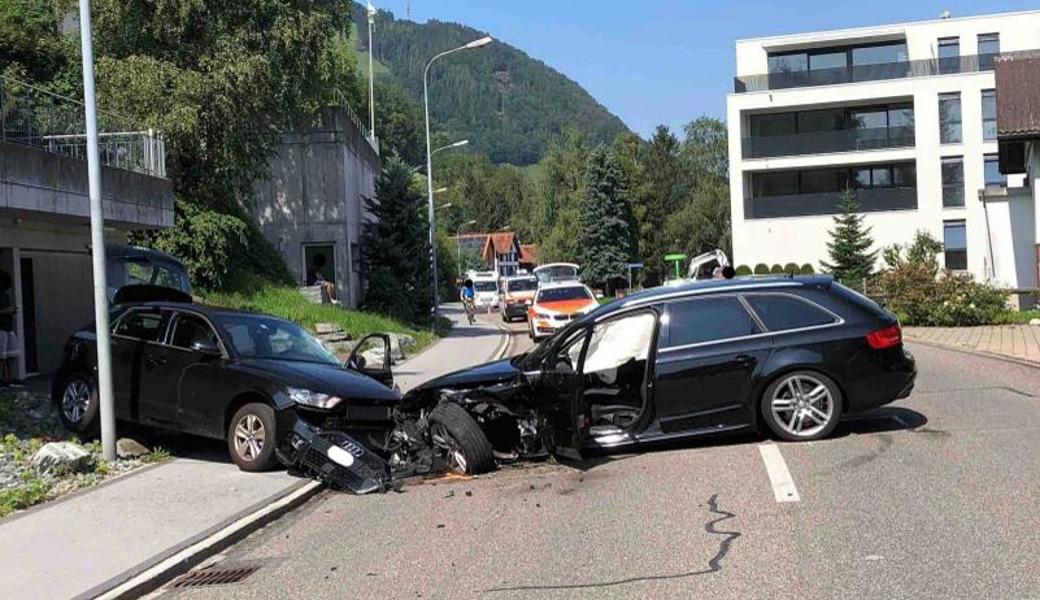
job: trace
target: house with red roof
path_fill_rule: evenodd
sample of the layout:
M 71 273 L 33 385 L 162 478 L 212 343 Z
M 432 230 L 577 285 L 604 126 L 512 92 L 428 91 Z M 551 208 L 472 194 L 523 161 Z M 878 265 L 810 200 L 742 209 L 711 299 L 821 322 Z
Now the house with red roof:
M 522 246 L 518 237 L 515 232 L 496 232 L 494 233 L 478 233 L 464 234 L 450 238 L 456 242 L 460 258 L 465 253 L 480 256 L 489 267 L 501 276 L 512 276 L 517 274 L 521 268 L 534 268 L 525 265 L 537 263 L 537 247 L 533 245 Z M 527 248 L 527 256 L 524 255 L 523 248 Z

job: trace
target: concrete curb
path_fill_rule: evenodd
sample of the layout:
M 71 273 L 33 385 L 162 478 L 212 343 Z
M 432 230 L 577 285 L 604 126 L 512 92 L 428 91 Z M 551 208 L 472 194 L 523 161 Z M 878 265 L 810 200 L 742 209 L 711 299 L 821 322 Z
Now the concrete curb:
M 136 568 L 96 588 L 85 593 L 80 597 L 112 600 L 128 598 L 138 598 L 156 589 L 205 560 L 280 517 L 305 503 L 323 489 L 324 485 L 317 481 L 309 481 L 298 486 L 294 486 L 272 498 L 267 498 L 238 516 L 208 532 L 194 542 L 190 540 L 182 547 L 174 547 L 166 557 L 140 570 Z
M 947 350 L 969 355 L 986 358 L 1004 361 L 1036 369 L 1040 369 L 1040 363 L 981 350 L 931 341 L 909 336 L 906 336 L 905 341 L 914 344 L 918 344 L 935 348 Z

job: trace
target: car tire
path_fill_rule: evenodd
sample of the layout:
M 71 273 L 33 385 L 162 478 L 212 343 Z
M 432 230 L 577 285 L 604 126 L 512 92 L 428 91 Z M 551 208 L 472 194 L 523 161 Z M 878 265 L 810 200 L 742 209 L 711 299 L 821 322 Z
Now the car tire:
M 227 435 L 228 449 L 232 460 L 242 471 L 257 472 L 271 470 L 279 463 L 274 451 L 277 441 L 276 422 L 274 410 L 271 406 L 261 403 L 250 403 L 239 408 L 230 420 Z
M 59 417 L 65 429 L 77 433 L 96 435 L 99 429 L 99 408 L 100 404 L 97 385 L 94 377 L 80 373 L 73 373 L 64 379 L 54 400 L 57 406 Z
M 429 414 L 430 431 L 434 444 L 446 452 L 450 470 L 457 473 L 474 475 L 489 472 L 495 469 L 494 453 L 490 442 L 476 421 L 459 405 L 452 402 L 442 402 Z
M 821 439 L 831 434 L 837 426 L 843 407 L 843 399 L 840 388 L 831 378 L 816 371 L 802 370 L 786 373 L 776 378 L 764 391 L 760 404 L 762 417 L 772 433 L 783 440 L 792 441 L 809 441 Z

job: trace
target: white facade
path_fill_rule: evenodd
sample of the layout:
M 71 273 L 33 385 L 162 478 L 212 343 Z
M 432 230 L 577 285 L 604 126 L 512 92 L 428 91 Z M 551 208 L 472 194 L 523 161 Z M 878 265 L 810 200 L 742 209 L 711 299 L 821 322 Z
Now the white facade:
M 877 248 L 909 242 L 917 230 L 926 230 L 943 241 L 945 223 L 965 222 L 967 272 L 1009 287 L 1036 287 L 1036 229 L 1031 194 L 1014 194 L 1015 187 L 1023 185 L 1023 177 L 1008 178 L 1015 204 L 979 200 L 980 190 L 985 189 L 984 157 L 998 153 L 994 122 L 990 124 L 993 139 L 984 139 L 983 92 L 995 89 L 995 77 L 987 62 L 995 38 L 1002 53 L 1040 48 L 1040 11 L 1023 12 L 744 40 L 736 42 L 738 91 L 728 96 L 729 146 L 734 265 L 812 263 L 818 270 L 825 259 L 835 211 L 820 208 L 836 201 L 840 194 L 811 194 L 820 177 L 830 182 L 831 170 L 858 184 L 867 169 L 875 169 L 873 185 L 861 201 Z M 806 133 L 799 129 L 761 145 L 761 134 L 774 122 L 785 128 L 787 113 L 798 113 L 795 127 L 813 127 L 813 115 L 803 116 L 806 111 L 843 108 L 849 130 Z M 959 93 L 961 111 L 961 141 L 944 144 L 940 138 L 940 95 Z M 963 190 L 963 206 L 944 206 L 942 159 L 946 157 L 962 159 L 964 180 L 946 188 Z M 864 127 L 860 114 L 881 110 L 887 105 L 887 126 L 857 133 L 853 121 Z M 816 74 L 810 68 L 800 71 L 801 52 L 807 53 L 805 65 L 834 63 L 847 50 L 847 65 Z M 880 44 L 892 44 L 879 49 L 899 54 L 898 61 L 870 62 L 869 53 Z M 912 107 L 911 125 L 896 127 L 897 114 L 905 125 L 906 107 Z M 869 133 L 889 141 L 864 143 L 858 136 Z M 953 53 L 952 39 L 958 40 L 960 59 L 941 58 Z M 1031 269 L 1015 263 L 1032 256 Z M 916 184 L 907 183 L 911 166 Z M 773 115 L 774 121 L 767 122 L 759 115 Z M 787 72 L 780 69 L 782 61 L 788 60 Z M 986 52 L 978 58 L 981 41 Z M 947 40 L 940 55 L 940 40 Z

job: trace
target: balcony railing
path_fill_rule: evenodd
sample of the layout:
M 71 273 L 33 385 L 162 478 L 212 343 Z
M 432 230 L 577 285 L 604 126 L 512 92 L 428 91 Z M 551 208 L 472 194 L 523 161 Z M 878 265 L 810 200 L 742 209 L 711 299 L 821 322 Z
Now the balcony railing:
M 913 147 L 915 143 L 915 128 L 911 126 L 894 127 L 865 128 L 765 136 L 744 137 L 742 141 L 742 154 L 744 159 L 748 159 L 868 150 Z
M 836 214 L 841 212 L 840 203 L 843 194 L 837 192 L 812 193 L 754 198 L 747 198 L 745 205 L 745 218 L 750 219 L 803 216 Z M 857 190 L 855 194 L 861 212 L 871 212 L 917 209 L 917 187 L 898 187 L 896 188 L 864 189 Z
M 83 104 L 77 100 L 6 77 L 0 77 L 0 140 L 40 148 L 53 153 L 86 160 L 85 116 Z M 105 165 L 158 177 L 166 177 L 164 140 L 161 132 L 142 128 L 121 115 L 99 110 L 97 116 L 98 120 L 100 161 Z
M 738 93 L 872 81 L 886 80 L 956 73 L 968 73 L 993 70 L 993 61 L 998 54 L 987 54 L 938 59 L 925 59 L 815 70 L 811 71 L 793 71 L 753 75 L 735 78 L 735 92 Z

